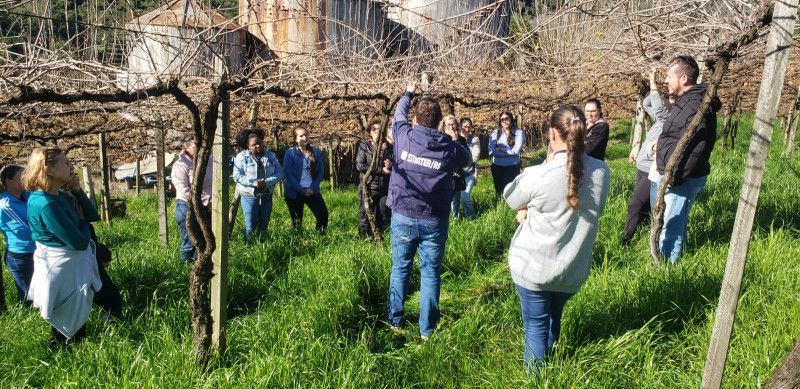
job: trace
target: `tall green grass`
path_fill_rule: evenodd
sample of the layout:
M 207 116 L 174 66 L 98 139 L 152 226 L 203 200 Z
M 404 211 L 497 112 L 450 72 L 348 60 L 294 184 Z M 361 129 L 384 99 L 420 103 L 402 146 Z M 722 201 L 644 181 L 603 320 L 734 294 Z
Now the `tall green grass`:
M 269 239 L 246 246 L 241 239 L 241 216 L 230 247 L 229 350 L 204 370 L 193 362 L 187 298 L 188 268 L 178 263 L 178 233 L 171 223 L 170 249 L 158 248 L 156 202 L 152 195 L 129 199 L 129 217 L 98 227 L 99 238 L 111 246 L 115 259 L 109 269 L 125 300 L 125 320 L 115 324 L 104 323 L 95 309 L 88 323 L 88 338 L 78 346 L 52 351 L 46 345 L 49 328 L 34 310 L 14 304 L 13 279 L 3 274 L 10 311 L 0 316 L 0 387 L 117 386 L 182 387 L 553 387 L 639 388 L 694 387 L 699 386 L 741 183 L 747 140 L 743 133 L 735 150 L 715 150 L 712 175 L 691 216 L 688 250 L 677 267 L 652 268 L 647 252 L 647 230 L 639 231 L 629 249 L 618 243 L 636 170 L 626 161 L 627 147 L 622 141 L 610 146 L 611 189 L 594 252 L 594 264 L 587 284 L 566 306 L 561 340 L 539 377 L 527 377 L 522 370 L 522 330 L 519 302 L 506 267 L 505 252 L 516 225 L 511 211 L 494 202 L 488 170 L 484 168 L 474 195 L 480 217 L 452 224 L 442 273 L 442 319 L 438 331 L 425 344 L 417 338 L 418 295 L 412 294 L 407 304 L 406 336 L 393 336 L 384 322 L 391 259 L 388 241 L 380 246 L 358 239 L 356 197 L 352 187 L 324 193 L 331 212 L 329 234 L 321 236 L 313 232 L 313 217 L 306 211 L 305 236 L 293 236 L 288 229 L 288 214 L 282 200 L 276 200 Z M 724 380 L 726 387 L 755 387 L 767 379 L 800 331 L 800 197 L 799 158 L 779 156 L 782 146 L 777 141 L 772 149 L 763 188 Z M 528 164 L 541 159 L 542 152 L 529 154 Z M 419 286 L 418 275 L 412 279 L 412 291 Z

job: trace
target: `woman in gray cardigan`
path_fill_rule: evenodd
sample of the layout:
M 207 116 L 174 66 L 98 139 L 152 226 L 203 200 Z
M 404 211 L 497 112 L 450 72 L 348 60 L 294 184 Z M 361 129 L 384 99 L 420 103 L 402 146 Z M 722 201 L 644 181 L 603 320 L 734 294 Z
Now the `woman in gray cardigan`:
M 638 226 L 650 213 L 650 182 L 648 175 L 654 160 L 654 149 L 656 141 L 661 133 L 664 122 L 669 115 L 669 104 L 664 104 L 655 80 L 655 68 L 651 68 L 649 73 L 650 83 L 650 94 L 643 100 L 643 107 L 654 123 L 647 132 L 645 141 L 638 154 L 636 160 L 637 173 L 634 190 L 628 203 L 626 222 L 621 241 L 623 245 L 628 246 Z
M 521 301 L 523 323 L 525 332 L 524 349 L 524 365 L 534 372 L 552 350 L 554 342 L 559 338 L 562 312 L 565 304 L 580 288 L 587 279 L 592 257 L 592 248 L 596 238 L 599 219 L 607 197 L 609 185 L 609 169 L 604 162 L 587 156 L 584 151 L 585 116 L 577 106 L 565 105 L 555 110 L 550 119 L 549 138 L 549 155 L 545 163 L 527 168 L 505 188 L 503 196 L 508 205 L 517 212 L 517 220 L 520 224 L 513 237 L 509 250 L 509 268 Z

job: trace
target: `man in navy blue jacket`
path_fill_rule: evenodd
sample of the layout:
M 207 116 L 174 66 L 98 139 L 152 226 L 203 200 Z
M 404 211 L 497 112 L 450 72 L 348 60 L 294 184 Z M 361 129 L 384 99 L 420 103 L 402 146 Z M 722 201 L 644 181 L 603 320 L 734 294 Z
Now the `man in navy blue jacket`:
M 392 252 L 392 268 L 389 293 L 388 322 L 394 328 L 401 327 L 404 311 L 404 305 L 415 253 L 419 250 L 421 279 L 420 284 L 420 313 L 419 317 L 420 335 L 424 341 L 433 331 L 439 319 L 440 269 L 448 234 L 450 207 L 450 201 L 453 196 L 453 172 L 468 165 L 471 160 L 470 152 L 448 135 L 437 130 L 442 114 L 438 101 L 425 97 L 419 98 L 414 107 L 415 115 L 412 126 L 408 120 L 408 113 L 416 84 L 411 84 L 398 102 L 393 122 L 394 154 L 393 168 L 390 178 L 387 204 L 392 210 L 391 230 Z

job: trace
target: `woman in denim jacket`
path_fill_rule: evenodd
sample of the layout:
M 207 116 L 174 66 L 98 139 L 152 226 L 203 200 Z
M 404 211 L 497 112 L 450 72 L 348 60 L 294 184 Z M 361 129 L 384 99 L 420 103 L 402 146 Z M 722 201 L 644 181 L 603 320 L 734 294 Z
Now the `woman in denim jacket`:
M 294 128 L 294 136 L 295 146 L 286 151 L 284 157 L 285 179 L 285 199 L 291 218 L 291 229 L 302 229 L 303 206 L 307 205 L 316 218 L 316 229 L 322 233 L 327 227 L 329 213 L 320 191 L 320 184 L 324 176 L 324 165 L 321 151 L 310 144 L 308 132 L 304 127 Z
M 241 205 L 244 217 L 245 227 L 244 236 L 247 241 L 253 232 L 262 233 L 267 231 L 273 204 L 272 198 L 275 185 L 283 178 L 283 171 L 275 155 L 264 148 L 264 131 L 260 129 L 246 129 L 239 132 L 237 136 L 237 143 L 243 150 L 234 158 L 233 178 L 236 183 L 236 189 L 241 195 Z

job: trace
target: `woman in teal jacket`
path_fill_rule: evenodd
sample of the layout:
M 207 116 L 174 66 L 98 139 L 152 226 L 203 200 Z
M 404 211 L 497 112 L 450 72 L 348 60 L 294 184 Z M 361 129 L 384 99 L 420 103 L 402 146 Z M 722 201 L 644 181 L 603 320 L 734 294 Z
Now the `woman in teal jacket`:
M 91 227 L 88 222 L 100 220 L 94 205 L 80 188 L 71 164 L 62 150 L 58 148 L 36 148 L 31 155 L 23 176 L 23 186 L 31 192 L 28 202 L 28 222 L 36 248 L 34 255 L 34 271 L 28 295 L 34 307 L 39 308 L 41 316 L 52 325 L 52 342 L 65 344 L 68 340 L 79 341 L 85 333 L 84 325 L 90 313 L 95 292 L 103 287 L 96 259 L 96 245 L 91 239 Z

